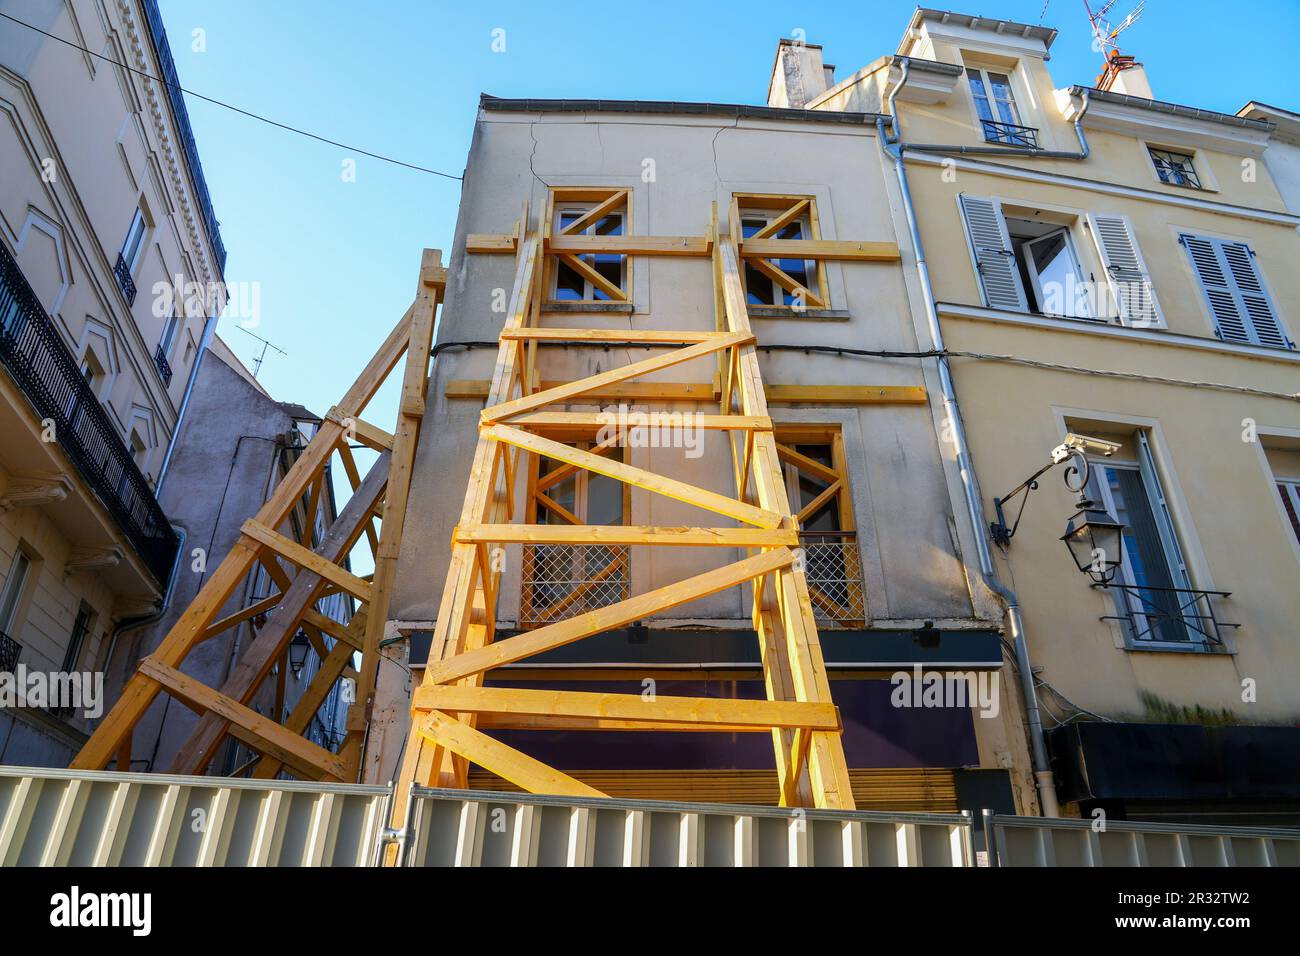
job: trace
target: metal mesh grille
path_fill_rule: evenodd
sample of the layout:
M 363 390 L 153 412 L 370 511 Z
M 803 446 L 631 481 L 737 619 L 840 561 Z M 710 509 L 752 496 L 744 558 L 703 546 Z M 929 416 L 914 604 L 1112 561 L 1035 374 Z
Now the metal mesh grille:
M 21 646 L 6 634 L 0 631 L 0 673 L 13 673 L 16 667 L 21 650 Z
M 826 628 L 856 628 L 865 626 L 865 614 L 860 557 L 855 532 L 801 533 L 800 543 L 803 554 L 805 575 L 817 625 Z
M 595 544 L 538 545 L 526 544 L 523 549 L 520 627 L 531 628 L 546 625 L 625 600 L 629 597 L 629 548 L 625 545 L 611 546 Z

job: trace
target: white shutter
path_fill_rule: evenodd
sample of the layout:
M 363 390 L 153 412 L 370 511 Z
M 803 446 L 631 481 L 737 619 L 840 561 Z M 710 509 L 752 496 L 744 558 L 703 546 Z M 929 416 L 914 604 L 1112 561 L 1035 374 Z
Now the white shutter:
M 986 307 L 1025 312 L 1029 310 L 1000 204 L 996 201 L 962 194 L 959 198 L 977 273 L 979 275 Z
M 1255 264 L 1253 252 L 1243 243 L 1185 234 L 1179 237 L 1188 253 L 1215 321 L 1217 333 L 1224 339 L 1280 348 L 1293 348 L 1283 331 L 1279 317 Z
M 1131 227 L 1126 217 L 1094 214 L 1088 217 L 1089 225 L 1107 276 L 1119 317 L 1124 324 L 1139 328 L 1160 327 L 1163 322 L 1153 287 Z

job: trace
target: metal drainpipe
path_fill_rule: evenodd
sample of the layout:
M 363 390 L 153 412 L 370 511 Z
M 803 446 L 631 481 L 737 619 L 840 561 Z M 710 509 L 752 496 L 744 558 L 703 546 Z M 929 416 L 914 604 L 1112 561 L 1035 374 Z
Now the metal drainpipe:
M 1060 816 L 1040 712 L 1019 602 L 1015 593 L 998 580 L 985 533 L 987 524 L 977 485 L 960 410 L 946 355 L 936 358 L 944 409 L 952 431 L 967 509 L 974 528 L 980 567 L 984 582 L 1004 606 L 1013 643 L 1029 729 L 1032 765 L 1042 813 L 1047 817 Z M 882 150 L 893 159 L 916 261 L 933 349 L 943 353 L 945 345 L 904 161 L 904 152 L 908 149 L 923 151 L 1007 155 L 1038 158 L 1086 159 L 1090 150 L 1081 124 L 1090 102 L 1086 90 L 1074 126 L 1081 149 L 1077 152 L 901 143 L 896 100 L 910 73 L 911 61 L 904 59 L 899 80 L 888 97 L 889 131 L 883 118 L 876 122 Z

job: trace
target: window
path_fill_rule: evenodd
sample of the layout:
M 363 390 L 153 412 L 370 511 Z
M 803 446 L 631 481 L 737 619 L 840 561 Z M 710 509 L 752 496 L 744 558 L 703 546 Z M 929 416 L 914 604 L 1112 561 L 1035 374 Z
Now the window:
M 128 272 L 133 274 L 144 246 L 144 242 L 147 231 L 147 222 L 141 208 L 136 208 L 120 253 L 122 259 Z
M 79 607 L 71 632 L 61 669 L 65 674 L 75 670 L 94 617 L 93 610 L 83 603 Z
M 967 67 L 966 73 L 976 110 L 987 141 L 1013 146 L 1038 148 L 1036 130 L 1022 125 L 1019 111 L 1015 101 L 1009 76 L 1003 72 Z
M 1245 243 L 1182 233 L 1180 240 L 1186 250 L 1215 324 L 1216 332 L 1221 339 L 1279 348 L 1294 348 L 1294 343 L 1284 334 L 1280 317 L 1266 288 L 1255 261 L 1255 254 Z
M 789 505 L 799 524 L 805 576 L 818 626 L 829 628 L 864 628 L 866 613 L 861 564 L 842 433 L 838 426 L 808 425 L 781 425 L 776 428 L 777 453 L 784 466 Z
M 959 200 L 984 305 L 993 308 L 1071 318 L 1113 320 L 1137 328 L 1163 326 L 1159 306 L 1128 218 L 1110 215 L 1072 215 L 1006 205 L 996 199 L 961 194 Z M 1104 269 L 1105 281 L 1099 282 L 1093 268 L 1084 265 L 1077 239 L 1081 228 L 1093 236 L 1097 257 Z
M 1083 271 L 1069 228 L 1055 223 L 1009 218 L 1007 222 L 1009 236 L 1031 311 L 1048 315 L 1090 319 L 1096 316 L 1089 284 Z
M 1298 542 L 1300 542 L 1300 479 L 1284 479 L 1278 481 L 1276 486 L 1279 493 L 1292 530 Z
M 556 270 L 555 301 L 611 301 L 613 297 L 593 276 L 561 261 Z M 626 256 L 618 254 L 596 253 L 574 257 L 611 285 L 626 293 Z M 621 236 L 625 234 L 623 213 L 611 213 L 572 234 L 595 236 Z M 571 208 L 558 210 L 556 224 L 560 231 L 565 231 L 583 217 L 588 209 Z
M 1205 634 L 1193 616 L 1199 613 L 1182 552 L 1145 433 L 1136 432 L 1136 459 L 1093 459 L 1086 494 L 1125 526 L 1122 535 L 1122 561 L 1113 594 L 1132 645 L 1186 645 L 1203 641 Z M 1124 441 L 1125 450 L 1134 447 L 1135 441 Z
M 752 306 L 764 306 L 800 312 L 808 308 L 824 309 L 829 307 L 825 261 L 790 256 L 790 247 L 757 251 L 760 244 L 791 243 L 821 239 L 815 196 L 802 195 L 734 193 L 730 207 L 731 224 L 739 226 L 741 267 L 747 303 Z
M 10 636 L 17 629 L 20 607 L 32 566 L 32 561 L 28 554 L 20 549 L 14 557 L 10 572 L 5 581 L 3 591 L 0 595 L 0 632 Z
M 1148 146 L 1150 156 L 1161 182 L 1168 184 L 1199 189 L 1203 188 L 1195 169 L 1193 156 Z
M 793 306 L 796 302 L 796 293 L 787 289 L 773 277 L 763 271 L 750 260 L 746 260 L 744 267 L 744 280 L 748 305 L 780 305 Z M 768 260 L 798 285 L 817 293 L 817 270 L 815 261 L 798 259 Z M 771 221 L 771 217 L 755 212 L 742 213 L 742 238 L 750 238 L 763 231 Z M 804 223 L 795 220 L 768 237 L 784 240 L 799 240 L 807 238 Z
M 170 358 L 176 334 L 180 324 L 180 318 L 174 309 L 166 321 L 159 344 L 159 351 L 166 358 Z
M 629 593 L 629 546 L 585 543 L 523 544 L 519 624 L 523 629 L 543 626 L 628 599 Z M 535 475 L 530 484 L 532 493 L 526 507 L 525 523 L 547 525 L 620 525 L 628 523 L 630 486 L 612 478 L 549 459 L 533 456 Z M 591 441 L 579 441 L 576 445 L 622 461 L 623 447 L 593 446 Z

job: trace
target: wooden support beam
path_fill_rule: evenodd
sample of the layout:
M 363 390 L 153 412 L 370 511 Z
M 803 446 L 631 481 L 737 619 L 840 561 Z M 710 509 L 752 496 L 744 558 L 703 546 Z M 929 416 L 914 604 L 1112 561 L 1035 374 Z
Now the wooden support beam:
M 823 297 L 796 280 L 771 260 L 764 258 L 751 258 L 746 260 L 747 264 L 774 281 L 786 291 L 801 299 L 806 307 L 825 308 L 827 303 Z
M 283 593 L 277 592 L 255 602 L 239 611 L 235 612 L 208 625 L 197 639 L 196 643 L 205 641 L 244 621 L 261 614 L 270 612 L 280 604 L 283 599 Z
M 589 227 L 596 224 L 607 215 L 626 206 L 631 196 L 631 191 L 625 188 L 613 190 L 607 197 L 596 202 L 594 206 L 560 229 L 560 235 L 577 236 Z M 545 238 L 548 243 L 551 239 L 549 231 Z
M 740 255 L 748 261 L 758 258 L 771 259 L 860 261 L 865 262 L 891 262 L 900 260 L 899 246 L 895 243 L 804 239 L 784 240 L 765 238 L 745 238 L 740 245 Z
M 611 281 L 583 259 L 572 255 L 562 254 L 557 257 L 559 261 L 563 263 L 607 297 L 610 301 L 619 302 L 627 302 L 627 294 L 622 288 Z
M 323 592 L 324 579 L 305 569 L 298 576 L 280 604 L 244 651 L 230 676 L 220 689 L 223 695 L 246 703 L 252 698 L 297 630 L 305 612 L 312 608 Z M 389 455 L 383 452 L 376 460 L 352 497 L 347 501 L 316 551 L 330 561 L 339 561 L 349 553 L 369 523 L 375 505 L 384 495 L 388 479 Z M 202 717 L 173 759 L 169 772 L 187 774 L 200 774 L 215 753 L 225 733 L 226 724 L 219 716 L 210 713 Z
M 707 331 L 641 330 L 562 328 L 522 328 L 504 331 L 501 335 L 501 339 L 529 340 L 574 343 L 590 342 L 595 344 L 618 343 L 674 344 L 691 344 L 716 340 L 722 333 Z
M 599 254 L 668 257 L 708 257 L 712 250 L 708 237 L 684 236 L 644 236 L 638 235 L 616 236 L 555 235 L 546 240 L 545 250 L 548 254 L 585 255 Z
M 922 405 L 927 403 L 927 389 L 923 386 L 850 386 L 769 384 L 763 387 L 768 403 L 780 405 L 805 404 L 841 406 L 854 405 Z M 681 402 L 715 402 L 716 396 L 714 383 L 649 382 L 623 382 L 592 389 L 583 393 L 581 400 L 594 404 L 610 400 Z M 450 399 L 484 400 L 488 395 L 490 384 L 487 380 L 449 380 L 444 390 L 444 396 Z M 542 390 L 550 390 L 567 383 L 556 380 L 545 380 L 539 383 Z
M 450 713 L 487 712 L 516 715 L 549 715 L 584 718 L 606 718 L 655 722 L 689 722 L 707 725 L 738 725 L 766 729 L 784 727 L 839 731 L 841 726 L 837 708 L 831 703 L 681 697 L 543 690 L 499 687 L 471 687 L 452 685 L 435 685 L 416 689 L 413 699 L 413 711 L 439 710 Z
M 416 733 L 458 754 L 477 765 L 530 792 L 583 797 L 603 797 L 603 793 L 504 744 L 464 723 L 445 714 L 434 711 L 418 716 L 413 726 Z
M 371 600 L 371 585 L 338 565 L 250 518 L 241 527 L 242 534 L 258 542 L 302 568 L 306 569 L 332 582 L 359 599 L 367 602 Z
M 646 427 L 657 426 L 680 422 L 686 427 L 708 430 L 770 430 L 774 427 L 771 418 L 765 416 L 719 415 L 690 412 L 643 411 L 637 410 L 629 413 L 628 424 L 632 427 L 638 427 L 644 416 Z M 581 428 L 587 431 L 582 437 L 592 437 L 599 429 L 619 424 L 619 419 L 609 412 L 534 412 L 511 418 L 509 424 L 513 427 L 526 428 L 535 432 L 550 434 L 559 431 L 578 435 Z
M 781 522 L 776 514 L 699 487 L 597 455 L 504 425 L 495 425 L 483 432 L 487 437 L 520 447 L 555 460 L 572 464 L 593 472 L 724 515 L 760 528 L 776 528 Z
M 535 394 L 484 408 L 481 419 L 487 423 L 498 422 L 523 413 L 540 409 L 546 405 L 579 397 L 594 389 L 636 378 L 705 356 L 717 351 L 753 340 L 752 334 L 729 333 L 683 348 L 677 349 L 592 376 L 558 385 Z
M 794 530 L 782 528 L 769 529 L 598 525 L 483 524 L 457 528 L 453 539 L 459 542 L 487 543 L 580 544 L 689 546 L 710 546 L 743 548 L 798 547 L 798 534 Z
M 345 766 L 336 756 L 268 718 L 204 685 L 200 682 L 151 658 L 140 661 L 140 671 L 160 683 L 167 691 L 178 699 L 200 710 L 213 712 L 232 724 L 232 733 L 262 753 L 271 755 L 310 779 L 344 780 Z
M 440 661 L 430 661 L 425 670 L 424 685 L 448 683 L 575 642 L 583 638 L 637 621 L 656 613 L 705 597 L 792 564 L 795 556 L 787 547 L 770 551 L 601 608 Z

